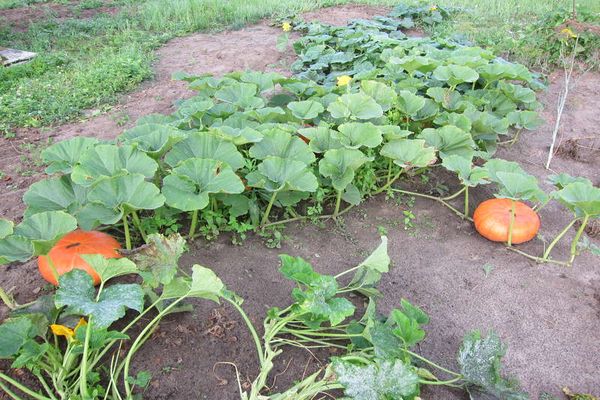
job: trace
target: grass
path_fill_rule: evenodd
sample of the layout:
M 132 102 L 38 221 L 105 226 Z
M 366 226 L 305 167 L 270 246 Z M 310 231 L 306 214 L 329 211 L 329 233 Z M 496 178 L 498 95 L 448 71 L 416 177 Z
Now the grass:
M 31 24 L 26 32 L 13 31 L 0 21 L 0 42 L 5 46 L 38 52 L 39 56 L 31 63 L 9 68 L 0 68 L 0 132 L 10 135 L 15 128 L 47 126 L 78 118 L 85 109 L 105 110 L 122 93 L 133 89 L 142 81 L 151 77 L 155 49 L 172 37 L 198 31 L 215 31 L 227 28 L 239 28 L 267 17 L 295 14 L 315 8 L 348 3 L 348 0 L 134 0 L 118 0 L 110 2 L 95 0 L 83 0 L 75 4 L 59 0 L 53 0 L 71 8 L 74 15 L 82 10 L 97 8 L 107 3 L 121 7 L 121 12 L 115 15 L 100 14 L 88 19 L 56 19 L 50 14 L 43 20 Z M 544 69 L 544 49 L 536 41 L 536 36 L 527 42 L 530 23 L 558 6 L 568 7 L 572 0 L 436 0 L 437 4 L 463 7 L 468 11 L 457 15 L 454 21 L 434 27 L 432 33 L 437 34 L 463 33 L 478 44 L 490 47 L 513 58 Z M 30 5 L 39 6 L 49 0 L 0 0 L 0 9 Z M 600 2 L 596 0 L 579 0 L 578 5 L 593 12 L 600 12 Z M 394 0 L 364 0 L 357 3 L 373 5 L 393 5 L 399 2 Z

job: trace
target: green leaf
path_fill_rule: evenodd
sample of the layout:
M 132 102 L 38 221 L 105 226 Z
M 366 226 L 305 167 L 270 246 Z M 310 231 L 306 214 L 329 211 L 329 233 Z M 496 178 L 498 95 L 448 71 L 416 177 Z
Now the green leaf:
M 309 192 L 313 192 L 317 190 L 318 186 L 317 178 L 307 167 L 304 162 L 291 160 L 270 156 L 265 159 L 261 164 L 259 164 L 257 170 L 250 173 L 246 176 L 248 185 L 254 187 L 262 188 L 270 192 L 286 190 Z
M 241 82 L 252 83 L 258 86 L 259 92 L 264 92 L 273 89 L 275 84 L 285 79 L 283 75 L 273 72 L 251 71 L 247 71 L 241 74 L 240 78 Z
M 195 264 L 192 268 L 192 279 L 188 296 L 207 299 L 219 303 L 219 297 L 221 297 L 225 288 L 224 284 L 222 282 L 212 270 Z
M 258 88 L 257 85 L 250 83 L 233 82 L 222 88 L 215 93 L 215 98 L 224 102 L 232 104 L 245 109 L 254 109 L 264 107 L 265 104 L 263 99 L 256 96 Z
M 14 224 L 12 221 L 2 218 L 0 218 L 0 240 L 4 239 L 13 233 Z
M 98 203 L 88 203 L 76 212 L 76 217 L 80 227 L 85 230 L 92 230 L 101 225 L 113 225 L 122 218 L 122 211 L 113 209 Z
M 463 109 L 467 102 L 463 100 L 463 96 L 459 92 L 453 91 L 449 91 L 448 89 L 439 87 L 432 87 L 427 89 L 426 93 L 430 97 L 437 103 L 443 107 L 448 110 L 454 111 Z
M 334 102 L 330 103 L 327 109 L 333 118 L 347 118 L 367 120 L 381 117 L 383 114 L 383 109 L 373 98 L 363 93 L 356 93 L 352 94 L 345 94 L 336 99 Z
M 306 262 L 302 257 L 294 257 L 284 254 L 279 256 L 281 262 L 280 273 L 286 278 L 304 285 L 309 285 L 319 279 L 320 274 L 316 273 L 310 263 Z
M 452 87 L 465 82 L 471 83 L 476 81 L 479 77 L 479 74 L 475 70 L 471 68 L 466 66 L 456 65 L 448 65 L 446 66 L 440 66 L 436 68 L 433 72 L 433 77 L 438 80 L 446 82 Z
M 48 351 L 50 347 L 50 343 L 44 343 L 40 344 L 33 340 L 27 340 L 21 348 L 18 356 L 11 365 L 11 368 L 22 368 L 28 365 L 35 365 L 38 360 Z
M 149 182 L 145 181 L 144 176 L 137 174 L 133 174 L 101 179 L 91 190 L 88 195 L 89 202 L 97 202 L 109 208 L 116 210 L 128 211 L 145 209 L 150 210 L 158 208 L 164 204 L 165 199 L 156 186 Z
M 129 336 L 118 331 L 114 330 L 109 330 L 106 328 L 99 328 L 96 323 L 93 323 L 90 334 L 88 347 L 89 351 L 100 350 L 106 347 L 106 345 L 114 340 L 125 340 L 129 339 Z M 75 330 L 75 339 L 78 341 L 73 348 L 73 354 L 83 354 L 83 343 L 85 342 L 86 332 L 90 325 L 89 325 L 82 326 Z
M 15 235 L 28 238 L 33 246 L 34 255 L 46 255 L 59 239 L 66 234 L 77 228 L 77 222 L 74 217 L 62 211 L 50 211 L 36 214 L 25 218 L 20 224 L 15 227 Z M 25 247 L 21 240 L 18 241 L 21 242 L 20 249 Z
M 519 390 L 517 382 L 503 378 L 501 375 L 501 360 L 505 353 L 505 348 L 496 334 L 492 332 L 484 339 L 479 331 L 474 331 L 467 335 L 464 339 L 458 354 L 458 362 L 460 366 L 460 371 L 466 381 L 471 385 L 468 389 L 472 399 L 482 399 L 481 394 L 486 394 L 496 396 L 492 398 L 511 400 L 528 400 L 529 396 Z
M 310 140 L 309 145 L 310 150 L 315 153 L 323 153 L 331 149 L 336 149 L 343 146 L 338 136 L 338 132 L 322 125 L 317 127 L 298 129 L 298 133 Z
M 28 207 L 24 215 L 28 216 L 46 211 L 66 211 L 72 214 L 76 213 L 87 201 L 88 188 L 73 183 L 68 174 L 60 177 L 46 179 L 33 183 L 24 195 L 23 200 Z
M 165 162 L 172 167 L 176 167 L 181 162 L 191 158 L 200 158 L 218 160 L 225 162 L 234 170 L 238 170 L 244 166 L 244 158 L 233 143 L 208 132 L 195 132 L 189 136 L 183 141 L 174 145 L 172 150 L 167 153 L 165 157 Z
M 144 296 L 142 288 L 136 284 L 117 284 L 104 288 L 97 299 L 91 276 L 84 271 L 75 269 L 59 277 L 59 288 L 56 292 L 55 301 L 57 307 L 67 307 L 66 313 L 73 315 L 84 315 L 93 318 L 93 325 L 99 328 L 105 328 L 124 316 L 127 308 L 142 312 L 144 304 Z
M 390 109 L 396 100 L 397 96 L 396 92 L 392 88 L 385 84 L 380 82 L 369 80 L 362 80 L 360 84 L 362 92 L 373 98 L 381 107 L 384 112 Z
M 488 183 L 488 173 L 485 168 L 477 167 L 473 168 L 472 158 L 467 159 L 467 158 L 457 155 L 450 155 L 443 158 L 442 165 L 448 170 L 457 173 L 459 179 L 462 184 L 467 186 L 474 187 L 483 184 Z
M 418 321 L 408 316 L 404 313 L 397 309 L 392 311 L 391 317 L 394 321 L 396 327 L 392 332 L 403 341 L 404 345 L 408 348 L 412 347 L 421 341 L 425 338 L 425 331 L 420 328 Z
M 435 162 L 436 158 L 435 153 L 435 149 L 432 147 L 426 147 L 426 141 L 419 139 L 399 139 L 388 142 L 384 145 L 380 152 L 381 156 L 392 158 L 393 162 L 405 169 L 425 167 Z
M 140 271 L 150 272 L 154 279 L 150 282 L 151 286 L 156 287 L 159 283 L 165 285 L 172 281 L 177 272 L 179 259 L 186 250 L 186 241 L 181 235 L 177 234 L 171 235 L 167 237 L 159 234 L 152 234 L 147 236 L 147 245 L 132 255 L 131 257 L 138 267 Z
M 308 120 L 316 118 L 320 114 L 325 110 L 322 104 L 316 101 L 312 100 L 306 100 L 304 101 L 294 101 L 287 104 L 287 108 L 291 110 L 293 115 L 297 118 L 303 120 Z
M 562 189 L 571 183 L 579 182 L 588 184 L 593 185 L 589 179 L 582 177 L 574 177 L 569 175 L 565 173 L 554 175 L 549 176 L 549 182 L 556 186 L 558 189 Z
M 84 137 L 77 137 L 75 138 L 56 143 L 43 150 L 41 154 L 41 157 L 44 163 L 49 164 L 45 171 L 48 174 L 60 173 L 67 174 L 71 173 L 73 167 L 79 160 L 82 154 L 89 148 L 97 144 L 98 140 L 94 138 Z
M 595 187 L 589 182 L 575 182 L 567 184 L 564 188 L 554 193 L 553 196 L 569 209 L 575 213 L 579 217 L 586 215 L 590 217 L 595 218 L 600 216 L 600 188 Z
M 372 158 L 368 157 L 359 150 L 344 148 L 339 149 L 334 149 L 326 151 L 323 158 L 319 162 L 319 173 L 323 176 L 331 179 L 333 187 L 338 191 L 344 191 L 347 186 L 353 182 L 355 175 L 355 171 L 367 162 L 372 161 Z
M 2 265 L 17 261 L 22 262 L 28 261 L 34 255 L 34 251 L 32 243 L 30 240 L 21 236 L 11 235 L 0 240 L 0 265 Z
M 33 333 L 33 325 L 31 321 L 28 317 L 24 316 L 22 317 L 14 318 L 10 318 L 4 321 L 0 326 L 0 358 L 8 358 L 13 356 L 18 353 L 22 346 L 31 338 L 35 336 Z
M 484 166 L 489 176 L 492 181 L 496 182 L 500 179 L 496 176 L 498 172 L 506 172 L 517 173 L 521 174 L 526 175 L 526 172 L 521 168 L 519 164 L 515 162 L 498 159 L 492 159 L 488 161 Z
M 244 185 L 241 180 L 228 165 L 221 161 L 206 159 L 192 158 L 180 163 L 179 166 L 173 169 L 172 174 L 164 178 L 162 191 L 166 199 L 166 203 L 170 206 L 185 211 L 191 211 L 203 209 L 209 204 L 209 194 L 214 193 L 242 193 L 244 190 Z
M 106 258 L 99 254 L 85 254 L 80 256 L 96 271 L 103 283 L 115 277 L 137 273 L 138 269 L 135 263 L 126 258 Z
M 534 130 L 538 128 L 543 125 L 544 121 L 537 112 L 531 111 L 513 111 L 508 114 L 507 117 L 510 124 L 515 126 L 517 129 L 521 129 Z
M 381 236 L 381 243 L 366 259 L 357 266 L 357 270 L 348 286 L 354 287 L 356 291 L 368 297 L 379 293 L 373 290 L 380 281 L 382 273 L 385 273 L 389 271 L 390 261 L 387 251 L 387 247 L 388 241 L 386 236 Z
M 165 124 L 146 123 L 124 131 L 119 137 L 120 141 L 129 144 L 134 145 L 139 149 L 157 158 L 162 156 L 176 143 L 182 140 L 187 136 L 186 132 Z
M 513 199 L 514 200 L 526 200 L 539 201 L 543 202 L 547 196 L 538 186 L 537 179 L 533 176 L 525 174 L 512 172 L 503 172 L 501 171 L 496 173 L 497 183 L 499 186 L 499 192 L 496 197 Z
M 377 400 L 400 399 L 411 399 L 419 393 L 419 378 L 413 367 L 405 364 L 400 360 L 375 360 L 374 362 L 364 365 L 358 365 L 340 358 L 334 359 L 332 364 L 339 383 L 345 387 L 344 393 L 349 399 L 358 400 Z
M 79 162 L 73 169 L 71 176 L 73 182 L 85 186 L 89 186 L 96 182 L 100 179 L 106 177 L 111 177 L 128 173 L 135 174 L 140 174 L 147 178 L 153 177 L 158 167 L 157 163 L 146 154 L 129 145 L 118 147 L 115 145 L 105 144 L 107 145 L 98 145 L 90 148 L 82 154 Z
M 278 129 L 274 129 L 264 133 L 264 138 L 259 142 L 254 144 L 250 149 L 249 153 L 251 157 L 261 160 L 264 160 L 271 156 L 279 157 L 284 159 L 300 161 L 307 165 L 312 164 L 315 160 L 315 156 L 304 141 L 297 136 L 293 136 L 288 132 Z
M 409 55 L 401 58 L 395 57 L 390 58 L 390 63 L 401 66 L 408 74 L 412 76 L 416 70 L 424 74 L 433 71 L 437 67 L 438 63 L 437 61 L 431 58 L 417 55 Z
M 450 125 L 448 125 L 437 129 L 429 128 L 424 129 L 418 137 L 425 140 L 427 144 L 437 149 L 440 153 L 442 159 L 450 155 L 457 155 L 468 159 L 472 159 L 476 146 L 470 134 L 457 127 Z
M 369 122 L 364 123 L 354 122 L 339 125 L 338 129 L 339 133 L 338 138 L 343 145 L 348 148 L 357 149 L 364 146 L 369 148 L 373 148 L 379 146 L 383 140 L 382 133 L 377 126 Z
M 399 92 L 397 104 L 397 108 L 405 115 L 411 116 L 415 116 L 425 105 L 425 98 L 421 96 L 413 94 L 409 91 L 403 90 Z

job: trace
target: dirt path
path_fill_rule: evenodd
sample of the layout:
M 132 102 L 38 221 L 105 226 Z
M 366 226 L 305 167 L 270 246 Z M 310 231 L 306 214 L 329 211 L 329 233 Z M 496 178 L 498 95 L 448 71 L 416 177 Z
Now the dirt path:
M 302 256 L 314 263 L 319 271 L 333 273 L 354 265 L 376 246 L 379 226 L 386 226 L 390 241 L 390 254 L 396 268 L 381 282 L 385 297 L 381 305 L 381 312 L 388 312 L 404 297 L 424 308 L 431 316 L 427 339 L 421 348 L 422 352 L 446 366 L 455 367 L 455 351 L 465 331 L 494 328 L 509 346 L 506 359 L 508 372 L 519 377 L 534 399 L 545 390 L 558 396 L 562 385 L 600 395 L 600 274 L 598 259 L 584 253 L 572 269 L 536 265 L 479 237 L 470 224 L 464 223 L 444 208 L 425 200 L 417 200 L 412 210 L 416 217 L 415 227 L 405 230 L 402 215 L 404 207 L 379 196 L 348 214 L 341 228 L 329 223 L 321 229 L 311 225 L 292 224 L 286 230 L 286 239 L 281 249 L 269 250 L 254 235 L 242 246 L 236 247 L 224 236 L 214 243 L 195 242 L 184 264 L 200 263 L 212 267 L 228 286 L 246 298 L 245 309 L 258 326 L 268 307 L 288 305 L 291 286 L 279 277 L 277 255 L 283 253 Z M 221 380 L 211 374 L 216 362 L 235 361 L 243 377 L 253 377 L 256 372 L 252 343 L 242 323 L 232 310 L 216 308 L 214 304 L 202 303 L 192 313 L 169 320 L 137 357 L 138 369 L 148 369 L 153 375 L 153 381 L 145 397 L 152 400 L 195 398 L 213 400 L 238 399 L 235 375 L 226 366 L 216 369 Z M 142 115 L 156 112 L 169 113 L 175 100 L 191 95 L 183 83 L 171 81 L 170 76 L 175 71 L 223 73 L 246 68 L 285 72 L 292 54 L 275 51 L 276 38 L 280 31 L 264 23 L 239 30 L 212 35 L 200 34 L 173 40 L 159 51 L 155 79 L 140 90 L 126 96 L 111 112 L 80 123 L 58 127 L 48 134 L 57 140 L 80 135 L 113 138 Z M 579 78 L 565 110 L 561 140 L 592 137 L 576 148 L 579 153 L 566 151 L 555 157 L 552 166 L 553 170 L 587 177 L 600 184 L 600 154 L 593 148 L 600 124 L 599 74 L 590 73 Z M 542 113 L 547 123 L 534 132 L 524 132 L 520 141 L 511 148 L 501 148 L 498 156 L 521 162 L 524 168 L 544 181 L 550 173 L 543 168 L 550 142 L 556 101 L 562 77 L 552 75 L 550 88 L 539 96 L 547 109 Z M 42 285 L 33 262 L 19 267 L 9 267 L 1 274 L 0 283 L 3 287 L 17 286 L 17 298 L 23 302 L 38 293 Z M 22 209 L 20 197 L 32 179 L 9 172 L 10 180 L 1 184 L 1 216 L 18 216 Z M 369 17 L 383 10 L 350 5 L 307 14 L 333 23 L 343 23 L 346 18 Z M 276 380 L 276 389 L 300 377 L 310 357 L 300 351 L 284 358 L 281 369 L 290 362 L 290 369 Z M 541 212 L 544 233 L 549 237 L 566 225 L 568 216 L 558 205 L 550 205 Z M 2 169 L 19 164 L 19 141 L 1 140 L 0 159 L 5 160 Z M 427 391 L 421 398 L 452 400 L 465 398 L 461 393 Z M 475 190 L 473 204 L 491 196 L 488 187 Z M 539 240 L 523 247 L 527 251 L 540 252 L 544 245 Z M 556 251 L 564 257 L 568 250 L 564 242 Z M 482 266 L 487 264 L 493 267 L 487 277 Z M 213 334 L 215 325 L 225 329 Z M 34 132 L 20 140 L 32 140 Z M 129 122 L 120 124 L 125 115 Z M 310 369 L 319 364 L 312 360 Z

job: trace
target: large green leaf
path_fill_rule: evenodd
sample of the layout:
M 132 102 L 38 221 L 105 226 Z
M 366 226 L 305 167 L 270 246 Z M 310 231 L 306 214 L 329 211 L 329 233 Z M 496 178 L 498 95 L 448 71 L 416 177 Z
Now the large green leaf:
M 457 155 L 450 155 L 443 158 L 442 165 L 448 170 L 457 173 L 459 179 L 463 185 L 473 187 L 487 183 L 488 173 L 485 168 L 477 167 L 473 167 L 472 158 L 467 158 Z
M 259 142 L 254 144 L 250 149 L 249 153 L 251 157 L 261 160 L 271 156 L 279 157 L 284 159 L 300 161 L 307 165 L 309 165 L 315 161 L 315 156 L 306 143 L 300 138 L 280 129 L 273 129 L 264 133 L 264 138 Z
M 548 177 L 549 182 L 556 186 L 558 189 L 562 189 L 568 185 L 568 184 L 577 182 L 586 183 L 593 186 L 592 182 L 588 179 L 583 177 L 574 177 L 565 173 L 560 173 L 562 174 L 552 175 Z
M 314 192 L 318 187 L 317 177 L 307 168 L 306 164 L 300 161 L 291 160 L 270 156 L 265 159 L 258 167 L 257 170 L 252 172 L 246 176 L 248 185 L 254 187 L 262 188 L 270 192 L 286 190 L 309 192 Z
M 77 211 L 75 215 L 81 229 L 88 230 L 92 230 L 101 225 L 113 225 L 122 218 L 122 210 L 114 209 L 102 204 L 95 202 L 90 202 Z
M 345 387 L 344 393 L 347 398 L 355 400 L 374 400 L 403 399 L 413 399 L 415 395 L 419 395 L 419 378 L 413 366 L 404 364 L 401 360 L 375 360 L 374 362 L 364 365 L 352 363 L 341 358 L 333 360 L 333 367 L 337 377 L 337 381 Z
M 12 221 L 2 218 L 0 218 L 0 239 L 3 239 L 12 234 L 14 229 L 14 224 Z
M 41 156 L 42 159 L 48 166 L 45 171 L 47 174 L 60 173 L 68 174 L 71 173 L 72 168 L 79 160 L 82 154 L 89 148 L 98 143 L 98 140 L 94 138 L 82 137 L 77 137 L 72 139 L 66 140 L 52 145 L 42 151 Z
M 173 170 L 171 175 L 166 176 L 163 181 L 162 191 L 166 199 L 166 203 L 170 206 L 183 211 L 191 211 L 203 209 L 209 204 L 209 194 L 214 193 L 242 193 L 244 190 L 244 185 L 241 180 L 228 165 L 221 161 L 206 159 L 192 158 L 182 162 Z
M 164 287 L 161 297 L 163 299 L 171 299 L 189 297 L 194 297 L 208 299 L 218 303 L 220 298 L 225 294 L 226 288 L 222 282 L 212 270 L 195 264 L 192 268 L 192 278 L 175 278 Z
M 387 250 L 388 240 L 386 236 L 381 236 L 381 244 L 362 262 L 357 266 L 357 270 L 354 275 L 349 285 L 350 286 L 356 288 L 355 290 L 367 296 L 377 295 L 378 293 L 374 288 L 379 282 L 383 273 L 389 272 L 390 260 Z
M 425 105 L 425 98 L 421 96 L 412 93 L 406 90 L 399 91 L 399 96 L 397 102 L 397 107 L 404 115 L 411 116 L 415 116 Z
M 73 183 L 68 174 L 60 177 L 44 179 L 31 185 L 23 197 L 23 201 L 28 207 L 25 214 L 27 216 L 46 211 L 59 211 L 63 210 L 73 214 L 77 212 L 87 201 L 88 188 Z
M 244 158 L 233 143 L 208 132 L 195 132 L 181 142 L 177 143 L 165 156 L 165 162 L 170 166 L 175 167 L 181 162 L 191 158 L 203 158 L 224 161 L 232 168 L 236 170 L 244 166 Z
M 5 320 L 0 326 L 0 358 L 8 358 L 16 355 L 25 343 L 31 338 L 35 336 L 32 322 L 28 317 L 24 316 Z
M 346 118 L 367 120 L 381 117 L 383 114 L 383 109 L 373 98 L 361 92 L 357 93 L 345 94 L 336 99 L 334 102 L 330 103 L 327 109 L 333 118 Z
M 309 140 L 309 147 L 312 152 L 317 153 L 323 153 L 328 150 L 343 147 L 338 136 L 338 132 L 325 126 L 317 126 L 319 127 L 302 128 L 297 132 Z
M 137 146 L 137 148 L 156 157 L 160 157 L 164 154 L 176 143 L 182 140 L 187 136 L 186 132 L 165 124 L 146 123 L 124 131 L 119 137 L 120 141 L 129 144 Z
M 215 94 L 215 98 L 227 103 L 233 104 L 244 109 L 254 109 L 263 107 L 265 104 L 263 99 L 257 96 L 257 92 L 258 88 L 257 85 L 250 83 L 233 82 L 218 90 Z
M 458 355 L 458 362 L 460 366 L 460 371 L 464 378 L 469 384 L 467 387 L 473 400 L 482 399 L 513 400 L 528 400 L 529 396 L 519 390 L 518 383 L 513 380 L 506 379 L 501 376 L 501 360 L 505 353 L 505 348 L 496 334 L 492 331 L 485 339 L 477 330 L 465 336 Z
M 535 177 L 527 174 L 511 172 L 503 172 L 501 171 L 496 173 L 497 180 L 495 181 L 499 187 L 497 197 L 513 199 L 514 200 L 527 200 L 543 202 L 546 198 L 546 194 L 539 188 L 537 180 Z
M 83 270 L 75 269 L 59 277 L 59 288 L 56 292 L 55 301 L 57 307 L 67 307 L 65 313 L 73 315 L 84 315 L 92 318 L 94 326 L 101 328 L 105 328 L 124 316 L 127 308 L 142 312 L 144 304 L 144 294 L 142 288 L 136 284 L 118 284 L 103 288 L 102 292 L 97 296 L 92 277 Z
M 536 111 L 519 110 L 521 111 L 516 111 L 510 112 L 507 116 L 509 123 L 514 126 L 518 129 L 534 130 L 543 125 L 544 121 L 539 115 Z
M 129 211 L 145 209 L 150 210 L 158 208 L 164 204 L 165 198 L 154 184 L 146 181 L 142 175 L 138 174 L 131 174 L 102 179 L 91 189 L 88 195 L 88 200 L 92 202 L 96 202 L 114 210 Z
M 82 154 L 78 164 L 74 167 L 71 175 L 72 181 L 80 185 L 89 186 L 104 177 L 111 177 L 127 173 L 136 174 L 140 174 L 148 178 L 153 177 L 158 167 L 157 163 L 151 158 L 143 152 L 130 145 L 125 145 L 121 147 L 114 145 L 107 144 L 105 145 L 98 145 L 90 148 Z
M 384 112 L 390 109 L 396 100 L 397 96 L 396 92 L 390 87 L 384 83 L 370 80 L 362 80 L 361 83 L 361 90 L 366 94 L 374 99 L 381 107 Z
M 469 159 L 473 157 L 476 146 L 470 134 L 455 126 L 449 125 L 439 128 L 425 128 L 418 137 L 425 140 L 427 144 L 437 149 L 440 153 L 442 159 L 450 155 L 457 155 Z
M 595 187 L 589 182 L 574 182 L 568 184 L 562 189 L 554 193 L 553 196 L 559 200 L 564 205 L 572 211 L 579 217 L 582 217 L 586 215 L 593 218 L 596 218 L 600 216 L 600 188 Z
M 49 211 L 36 214 L 25 218 L 20 224 L 15 227 L 14 231 L 15 235 L 24 237 L 30 240 L 34 250 L 34 255 L 43 255 L 47 254 L 57 241 L 63 236 L 77 228 L 77 222 L 74 217 L 62 211 Z
M 475 70 L 467 66 L 455 65 L 438 66 L 433 72 L 433 76 L 436 80 L 447 82 L 449 86 L 453 87 L 459 84 L 467 82 L 468 83 L 475 82 L 479 78 L 479 74 Z
M 102 282 L 106 282 L 111 279 L 120 276 L 138 273 L 138 270 L 136 264 L 127 258 L 106 258 L 99 254 L 85 254 L 80 256 L 94 269 L 99 276 Z
M 381 130 L 375 125 L 369 122 L 350 122 L 338 126 L 339 133 L 337 136 L 340 141 L 345 147 L 350 148 L 357 149 L 364 146 L 369 148 L 373 148 L 379 146 L 383 139 Z
M 372 161 L 372 158 L 368 157 L 358 149 L 339 148 L 326 151 L 323 158 L 319 162 L 319 173 L 323 176 L 331 179 L 333 187 L 338 191 L 345 190 L 348 185 L 354 181 L 355 171 L 367 162 Z
M 447 88 L 436 87 L 432 87 L 427 89 L 426 93 L 430 97 L 437 103 L 439 104 L 447 110 L 454 111 L 459 110 L 463 110 L 468 103 L 468 102 L 464 100 L 462 95 L 456 91 L 452 91 Z
M 427 147 L 425 141 L 420 139 L 398 139 L 386 143 L 382 148 L 380 153 L 382 156 L 392 158 L 393 162 L 405 169 L 425 167 L 435 162 L 436 158 L 435 153 L 435 149 L 432 147 Z
M 284 76 L 278 73 L 273 72 L 251 71 L 245 71 L 240 76 L 240 81 L 248 83 L 252 83 L 258 86 L 259 92 L 262 92 L 273 89 L 275 84 L 285 80 Z
M 325 110 L 322 104 L 316 101 L 312 100 L 305 100 L 303 101 L 294 101 L 287 104 L 287 106 L 291 111 L 294 116 L 299 119 L 306 120 L 314 119 Z
M 438 63 L 437 61 L 431 58 L 418 55 L 409 55 L 401 58 L 395 57 L 390 58 L 390 63 L 398 65 L 402 67 L 411 77 L 414 73 L 416 71 L 423 73 L 431 72 L 437 67 Z
M 30 259 L 34 254 L 34 249 L 31 241 L 27 238 L 16 235 L 10 235 L 0 240 L 0 265 L 6 264 L 17 261 L 24 262 Z

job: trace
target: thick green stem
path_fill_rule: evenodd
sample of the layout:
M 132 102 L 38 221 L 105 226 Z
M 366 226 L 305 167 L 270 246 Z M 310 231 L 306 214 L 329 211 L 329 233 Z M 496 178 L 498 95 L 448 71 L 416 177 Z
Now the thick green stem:
M 256 330 L 249 318 L 240 305 L 235 302 L 235 301 L 225 297 L 223 298 L 230 303 L 238 312 L 242 317 L 248 328 L 254 340 L 258 355 L 260 364 L 261 366 L 264 362 L 264 353 L 262 345 L 260 339 Z
M 126 248 L 127 250 L 131 250 L 132 249 L 131 240 L 128 222 L 127 219 L 128 215 L 124 211 L 122 219 L 124 227 L 124 231 L 126 244 Z
M 575 218 L 556 236 L 546 249 L 542 257 L 544 259 L 548 259 L 551 252 L 554 247 L 560 240 L 571 228 L 574 225 L 577 220 L 577 218 Z
M 17 381 L 8 376 L 1 372 L 0 373 L 0 378 L 13 386 L 22 392 L 29 395 L 30 396 L 35 399 L 40 400 L 50 400 L 49 398 L 28 388 Z
M 16 306 L 15 302 L 11 299 L 11 298 L 5 291 L 1 286 L 0 288 L 0 300 L 11 310 L 15 310 Z
M 268 221 L 269 215 L 273 205 L 276 199 L 278 192 L 273 192 L 269 202 L 262 219 L 261 222 L 261 227 L 266 225 Z
M 388 184 L 390 182 L 392 178 L 393 164 L 393 160 L 390 158 L 389 157 L 388 163 L 387 180 Z
M 511 200 L 510 220 L 509 224 L 507 245 L 510 247 L 512 246 L 512 239 L 514 224 L 515 222 L 516 204 L 515 200 Z
M 191 221 L 188 236 L 189 239 L 193 239 L 196 230 L 198 219 L 199 210 L 194 210 L 191 214 Z
M 132 215 L 134 225 L 139 232 L 143 239 L 145 243 L 146 241 L 146 236 L 145 232 L 142 227 L 141 222 L 138 215 L 136 211 L 132 211 L 131 215 Z
M 340 208 L 341 202 L 342 192 L 340 189 L 337 193 L 335 208 L 333 215 L 333 216 L 335 219 L 338 215 Z
M 465 185 L 465 191 L 464 210 L 464 216 L 465 218 L 469 217 L 469 187 Z
M 571 249 L 570 253 L 571 255 L 570 259 L 569 264 L 572 264 L 576 256 L 577 252 L 577 246 L 579 242 L 580 238 L 584 231 L 589 221 L 589 215 L 586 214 L 582 222 L 580 227 L 577 232 L 573 240 L 571 245 Z
M 50 387 L 46 381 L 41 374 L 37 373 L 38 374 L 34 374 L 38 379 L 40 383 L 46 392 L 52 400 L 57 400 L 57 399 L 54 395 Z
M 396 174 L 391 180 L 388 180 L 388 181 L 385 185 L 378 189 L 370 195 L 376 195 L 385 191 L 389 188 L 390 188 L 393 183 L 400 177 L 403 171 L 402 169 L 401 171 Z
M 91 337 L 92 323 L 93 323 L 91 314 L 88 318 L 88 323 L 86 327 L 85 339 L 83 345 L 83 352 L 81 361 L 80 368 L 79 386 L 81 395 L 84 400 L 88 397 L 87 382 L 88 359 L 89 353 L 89 342 Z M 100 288 L 99 293 L 102 292 Z

